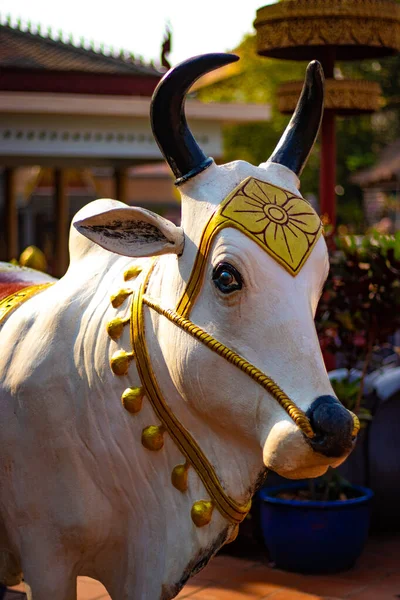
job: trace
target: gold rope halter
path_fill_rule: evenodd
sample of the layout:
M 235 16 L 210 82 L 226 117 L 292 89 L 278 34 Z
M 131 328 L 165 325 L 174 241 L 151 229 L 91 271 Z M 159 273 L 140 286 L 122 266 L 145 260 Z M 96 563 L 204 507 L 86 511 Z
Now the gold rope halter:
M 194 438 L 180 422 L 170 408 L 163 395 L 152 367 L 145 336 L 145 320 L 143 310 L 144 305 L 165 317 L 214 352 L 241 370 L 273 396 L 308 438 L 315 436 L 307 416 L 290 399 L 275 382 L 256 367 L 189 320 L 179 315 L 173 310 L 163 308 L 145 294 L 156 262 L 154 261 L 133 297 L 130 318 L 123 319 L 117 324 L 118 338 L 124 325 L 130 323 L 130 331 L 132 352 L 128 353 L 119 351 L 111 358 L 111 366 L 114 373 L 120 375 L 127 374 L 130 362 L 135 360 L 142 388 L 128 388 L 122 395 L 122 403 L 130 413 L 138 413 L 141 408 L 143 396 L 148 398 L 161 425 L 154 425 L 145 428 L 142 433 L 142 443 L 148 450 L 155 451 L 160 450 L 164 444 L 163 434 L 168 433 L 185 458 L 185 463 L 176 466 L 171 475 L 171 481 L 174 487 L 184 493 L 187 489 L 187 475 L 190 465 L 195 469 L 210 496 L 211 501 L 201 500 L 193 505 L 191 513 L 192 519 L 199 528 L 210 522 L 214 507 L 230 522 L 236 526 L 242 521 L 250 509 L 251 500 L 241 506 L 225 492 L 212 466 Z M 353 415 L 355 428 L 354 435 L 358 430 L 357 417 Z M 124 289 L 120 298 L 117 303 L 127 296 Z M 115 319 L 112 326 L 115 331 Z
M 307 417 L 272 379 L 252 364 L 209 334 L 191 321 L 181 316 L 176 312 L 170 309 L 164 309 L 158 305 L 145 295 L 143 302 L 159 314 L 165 317 L 217 354 L 222 357 L 245 373 L 268 392 L 272 396 L 276 399 L 282 408 L 286 411 L 296 424 L 308 438 L 313 438 L 315 434 Z
M 307 202 L 287 191 L 249 177 L 237 187 L 217 208 L 209 220 L 201 238 L 193 269 L 185 290 L 175 310 L 163 308 L 153 299 L 146 295 L 148 284 L 156 262 L 151 265 L 132 301 L 130 318 L 115 319 L 108 324 L 108 333 L 113 340 L 118 339 L 125 325 L 130 322 L 132 352 L 117 351 L 111 359 L 111 368 L 116 375 L 126 375 L 131 361 L 135 360 L 142 388 L 128 388 L 122 395 L 123 406 L 131 413 L 140 412 L 143 396 L 148 398 L 161 425 L 147 426 L 142 433 L 142 445 L 149 450 L 158 451 L 164 446 L 163 436 L 167 432 L 185 457 L 185 463 L 175 467 L 171 475 L 171 483 L 181 492 L 187 491 L 187 474 L 189 467 L 193 466 L 211 497 L 211 501 L 203 500 L 194 503 L 191 513 L 193 522 L 200 528 L 210 522 L 214 506 L 231 524 L 238 524 L 243 520 L 250 508 L 251 502 L 240 505 L 226 494 L 212 466 L 195 440 L 173 413 L 164 398 L 151 365 L 151 361 L 146 342 L 143 308 L 145 305 L 170 321 L 218 355 L 222 357 L 246 374 L 276 400 L 307 438 L 312 439 L 315 435 L 307 416 L 268 375 L 190 320 L 189 315 L 201 288 L 209 253 L 216 234 L 226 227 L 235 227 L 252 239 L 271 255 L 293 276 L 297 274 L 311 252 L 322 231 L 320 220 Z M 124 289 L 110 299 L 114 307 L 120 306 L 128 296 L 132 294 L 132 290 Z M 303 233 L 303 239 L 291 249 L 288 240 L 290 227 L 299 229 L 295 237 L 298 241 Z M 135 277 L 141 270 L 134 266 L 125 273 L 125 279 Z M 354 426 L 353 435 L 357 435 L 360 425 L 357 417 L 352 414 Z M 266 234 L 271 222 L 276 228 L 274 237 Z M 264 214 L 267 223 L 264 232 L 257 223 L 263 220 Z M 279 237 L 278 223 L 284 233 Z M 258 218 L 254 222 L 254 212 Z

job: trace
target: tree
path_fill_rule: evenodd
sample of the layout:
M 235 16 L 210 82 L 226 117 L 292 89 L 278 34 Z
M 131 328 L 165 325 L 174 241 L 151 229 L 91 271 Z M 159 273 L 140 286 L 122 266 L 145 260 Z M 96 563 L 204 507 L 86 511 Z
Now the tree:
M 362 197 L 361 189 L 350 183 L 350 176 L 358 170 L 369 167 L 376 161 L 379 150 L 400 134 L 400 55 L 385 59 L 341 64 L 337 66 L 345 77 L 360 77 L 377 81 L 382 85 L 386 104 L 384 110 L 380 111 L 379 116 L 366 116 L 337 118 L 337 180 L 339 196 L 338 201 L 338 223 L 352 223 L 359 232 L 363 224 Z M 286 126 L 289 119 L 278 112 L 276 93 L 279 83 L 290 80 L 300 80 L 304 78 L 306 64 L 292 61 L 285 61 L 257 56 L 255 35 L 247 35 L 235 51 L 241 56 L 241 71 L 236 75 L 222 80 L 200 90 L 197 95 L 204 101 L 268 103 L 272 106 L 272 120 L 268 123 L 245 124 L 227 127 L 224 133 L 224 152 L 227 160 L 243 159 L 257 165 L 269 157 Z M 306 195 L 310 194 L 318 196 L 319 176 L 319 143 L 317 142 L 302 176 L 302 192 Z

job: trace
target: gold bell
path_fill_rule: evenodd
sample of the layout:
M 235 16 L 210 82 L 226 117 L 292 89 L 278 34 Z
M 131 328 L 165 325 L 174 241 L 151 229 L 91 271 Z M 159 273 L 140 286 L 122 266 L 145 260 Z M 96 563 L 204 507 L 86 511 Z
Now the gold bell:
M 115 341 L 119 339 L 123 332 L 124 326 L 129 323 L 130 319 L 131 318 L 127 317 L 123 319 L 120 318 L 116 318 L 110 321 L 107 325 L 107 332 L 111 339 Z
M 130 363 L 134 358 L 134 353 L 132 352 L 127 353 L 127 352 L 120 350 L 115 352 L 111 358 L 110 363 L 111 368 L 114 374 L 120 376 L 127 375 Z
M 143 396 L 144 398 L 144 392 L 142 387 L 138 387 L 136 388 L 127 388 L 123 393 L 121 397 L 121 401 L 125 409 L 129 412 L 133 414 L 137 413 L 141 410 L 142 406 Z
M 142 445 L 147 449 L 153 451 L 158 451 L 163 447 L 164 443 L 164 437 L 165 429 L 162 425 L 160 426 L 149 426 L 142 430 Z
M 210 501 L 206 501 L 202 500 L 194 503 L 191 510 L 191 517 L 194 524 L 199 528 L 209 524 L 211 520 L 214 507 L 213 503 Z
M 175 466 L 171 474 L 171 481 L 173 486 L 177 489 L 183 493 L 188 490 L 188 475 L 189 463 L 181 464 Z
M 141 273 L 142 269 L 139 265 L 134 265 L 127 269 L 124 273 L 124 280 L 127 281 L 132 279 L 136 277 Z
M 111 296 L 110 299 L 111 303 L 114 308 L 117 308 L 122 305 L 125 300 L 129 296 L 133 293 L 133 291 L 128 289 L 123 289 L 118 292 L 118 293 Z
M 231 543 L 235 541 L 238 535 L 239 531 L 239 525 L 235 524 L 233 527 L 231 532 L 228 538 L 225 543 L 227 544 Z

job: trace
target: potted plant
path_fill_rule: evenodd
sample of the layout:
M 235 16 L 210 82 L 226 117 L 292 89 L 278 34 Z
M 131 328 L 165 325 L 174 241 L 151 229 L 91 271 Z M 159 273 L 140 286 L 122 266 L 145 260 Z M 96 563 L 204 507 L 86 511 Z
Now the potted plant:
M 373 494 L 370 489 L 359 486 L 353 486 L 347 483 L 333 470 L 329 475 L 329 481 L 322 481 L 312 484 L 294 482 L 288 483 L 272 488 L 264 488 L 259 492 L 262 530 L 270 558 L 276 567 L 284 570 L 316 574 L 339 572 L 352 567 L 361 553 L 368 535 L 370 514 L 369 504 Z

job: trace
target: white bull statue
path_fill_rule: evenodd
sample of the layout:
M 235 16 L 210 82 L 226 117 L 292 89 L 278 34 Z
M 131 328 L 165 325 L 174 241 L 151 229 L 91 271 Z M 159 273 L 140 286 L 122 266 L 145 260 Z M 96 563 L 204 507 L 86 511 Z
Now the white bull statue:
M 249 511 L 251 498 L 269 468 L 288 478 L 315 477 L 342 462 L 353 448 L 359 423 L 334 397 L 319 347 L 313 317 L 328 270 L 328 257 L 319 217 L 300 194 L 298 178 L 318 133 L 323 108 L 323 75 L 319 63 L 310 63 L 297 109 L 271 158 L 258 167 L 240 161 L 218 166 L 200 150 L 187 125 L 183 107 L 187 91 L 198 76 L 237 59 L 234 55 L 210 54 L 187 60 L 167 73 L 153 95 L 151 117 L 154 136 L 177 179 L 182 198 L 181 228 L 152 212 L 107 199 L 91 202 L 75 216 L 70 236 L 70 267 L 59 281 L 33 271 L 2 266 L 3 276 L 17 285 L 0 304 L 0 515 L 1 581 L 22 572 L 33 600 L 76 600 L 76 576 L 91 576 L 103 582 L 113 600 L 167 600 L 175 597 L 189 577 L 201 569 L 221 546 L 235 538 L 239 524 Z

